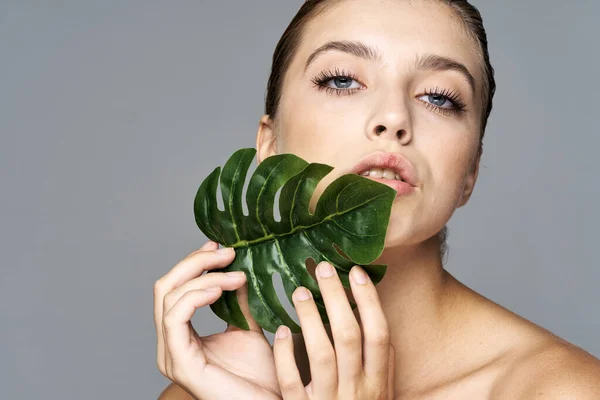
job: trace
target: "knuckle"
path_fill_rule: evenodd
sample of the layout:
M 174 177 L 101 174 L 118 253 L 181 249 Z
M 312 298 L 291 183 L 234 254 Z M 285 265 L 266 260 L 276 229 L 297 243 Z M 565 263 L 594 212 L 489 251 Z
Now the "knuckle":
M 389 346 L 390 342 L 390 337 L 389 330 L 385 329 L 376 330 L 370 333 L 365 340 L 368 344 L 378 346 Z
M 325 350 L 321 350 L 323 351 L 319 351 L 310 358 L 317 364 L 317 365 L 325 367 L 331 367 L 335 366 L 336 362 L 336 358 L 334 353 L 333 351 Z
M 157 298 L 159 296 L 163 293 L 163 289 L 164 283 L 162 278 L 159 278 L 159 279 L 155 281 L 154 288 L 154 294 Z
M 347 347 L 359 345 L 361 341 L 361 334 L 359 328 L 352 328 L 348 329 L 344 329 L 339 335 L 339 342 L 344 346 L 349 346 Z
M 285 380 L 280 383 L 280 387 L 283 393 L 292 393 L 297 392 L 304 389 L 304 387 L 301 381 L 295 380 Z

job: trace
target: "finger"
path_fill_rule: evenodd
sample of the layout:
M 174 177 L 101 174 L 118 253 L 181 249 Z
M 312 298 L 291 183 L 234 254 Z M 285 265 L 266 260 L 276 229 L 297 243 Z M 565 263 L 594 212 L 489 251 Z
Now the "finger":
M 206 271 L 225 267 L 229 265 L 235 257 L 235 249 L 228 247 L 211 250 L 197 250 L 191 253 L 172 268 L 169 272 L 159 279 L 159 287 L 163 290 L 164 294 L 192 279 L 201 275 Z
M 293 345 L 290 329 L 283 325 L 278 328 L 273 345 L 273 352 L 278 381 L 283 399 L 298 400 L 308 399 L 307 393 L 302 381 L 295 361 Z
M 161 373 L 166 374 L 166 369 L 165 362 L 167 354 L 166 348 L 164 344 L 164 330 L 161 323 L 163 311 L 162 310 L 163 303 L 162 301 L 158 304 L 158 299 L 163 296 L 160 292 L 163 290 L 159 285 L 159 281 L 161 285 L 162 283 L 159 279 L 154 286 L 154 320 L 157 333 L 157 366 Z M 214 250 L 218 248 L 218 243 L 210 240 L 200 247 L 199 251 L 203 251 Z
M 165 359 L 164 336 L 162 322 L 164 314 L 163 308 L 164 296 L 175 288 L 195 277 L 199 276 L 206 270 L 222 267 L 229 265 L 234 257 L 235 253 L 233 249 L 220 252 L 212 250 L 218 246 L 217 243 L 209 241 L 197 251 L 193 252 L 177 264 L 166 274 L 157 281 L 154 286 L 154 318 L 157 335 L 157 363 L 161 373 L 164 368 L 164 363 Z
M 395 351 L 394 347 L 390 344 L 389 356 L 389 360 L 388 371 L 389 371 L 387 387 L 388 393 L 387 400 L 394 400 L 395 388 Z
M 321 262 L 317 267 L 316 272 L 317 278 L 329 319 L 334 343 L 337 360 L 338 374 L 340 382 L 347 384 L 357 382 L 362 374 L 362 337 L 359 325 L 353 312 L 340 280 L 334 268 L 328 262 Z
M 201 342 L 190 336 L 189 323 L 196 309 L 212 303 L 218 299 L 222 292 L 219 286 L 205 289 L 192 290 L 185 293 L 164 316 L 163 322 L 165 334 L 165 342 L 174 363 L 183 362 L 186 356 L 191 356 L 192 351 L 195 359 L 199 358 L 201 363 L 198 367 L 203 367 L 206 363 L 206 359 L 202 351 Z
M 256 321 L 251 314 L 248 299 L 248 286 L 247 282 L 238 289 L 237 288 L 236 294 L 239 306 L 248 323 L 250 330 L 264 335 L 264 332 L 260 326 Z M 231 331 L 242 330 L 235 326 L 227 324 L 226 331 Z
M 196 277 L 200 276 L 204 271 L 226 266 L 230 264 L 236 252 L 230 248 L 226 248 L 218 250 L 201 250 L 214 247 L 214 242 L 209 242 L 199 250 L 192 253 L 178 263 L 166 274 L 157 281 L 154 286 L 154 300 L 155 322 L 157 326 L 157 332 L 162 320 L 163 313 L 163 300 L 164 296 L 175 288 Z
M 378 295 L 374 285 L 362 268 L 358 266 L 354 266 L 350 272 L 350 278 L 352 293 L 357 305 L 363 330 L 364 342 L 364 372 L 371 382 L 382 386 L 386 384 L 387 378 L 389 358 L 390 340 L 389 327 L 380 303 Z
M 209 240 L 201 246 L 197 251 L 203 251 L 214 250 L 218 249 L 219 244 L 217 242 L 210 240 Z
M 333 398 L 337 393 L 338 379 L 336 361 L 336 354 L 330 341 L 315 303 L 309 290 L 303 287 L 299 287 L 294 292 L 292 297 L 301 328 L 309 361 L 309 365 L 312 379 L 312 389 L 316 396 L 324 398 Z
M 205 289 L 209 287 L 217 286 L 221 288 L 221 290 L 235 290 L 242 286 L 245 282 L 246 277 L 243 271 L 234 271 L 226 273 L 216 272 L 203 275 L 197 278 L 191 280 L 167 293 L 164 297 L 163 304 L 163 309 L 165 313 L 169 311 L 174 304 L 187 292 L 191 290 Z

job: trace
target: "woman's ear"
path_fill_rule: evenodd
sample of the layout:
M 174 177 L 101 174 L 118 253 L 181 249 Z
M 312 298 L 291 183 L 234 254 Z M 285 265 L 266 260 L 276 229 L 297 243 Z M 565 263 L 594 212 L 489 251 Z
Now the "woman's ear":
M 470 197 L 473 192 L 478 175 L 479 166 L 482 153 L 483 152 L 479 151 L 478 152 L 475 158 L 472 166 L 467 176 L 461 197 L 458 204 L 457 208 L 464 206 L 468 201 Z
M 265 114 L 261 118 L 259 124 L 256 141 L 257 157 L 257 163 L 259 164 L 266 158 L 272 155 L 276 154 L 277 136 L 275 132 L 273 120 L 270 119 L 270 116 Z

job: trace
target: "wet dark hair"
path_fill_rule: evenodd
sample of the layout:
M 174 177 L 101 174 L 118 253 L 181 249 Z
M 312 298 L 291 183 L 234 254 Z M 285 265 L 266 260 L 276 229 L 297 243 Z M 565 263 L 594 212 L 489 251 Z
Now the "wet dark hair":
M 343 0 L 306 0 L 285 30 L 275 48 L 272 61 L 272 65 L 265 97 L 265 112 L 272 121 L 276 120 L 282 92 L 284 77 L 299 47 L 305 26 L 314 18 L 321 14 L 327 7 L 338 3 Z M 482 16 L 476 7 L 472 5 L 466 0 L 427 0 L 449 6 L 460 20 L 465 32 L 473 41 L 477 48 L 481 63 L 481 71 L 482 81 L 479 89 L 481 106 L 480 129 L 479 156 L 483 151 L 483 139 L 488 119 L 492 109 L 493 98 L 496 87 L 494 76 L 494 71 L 489 59 L 487 36 L 483 24 Z M 440 244 L 440 249 L 443 261 L 446 257 L 448 252 L 447 243 L 448 227 L 444 226 L 437 234 Z

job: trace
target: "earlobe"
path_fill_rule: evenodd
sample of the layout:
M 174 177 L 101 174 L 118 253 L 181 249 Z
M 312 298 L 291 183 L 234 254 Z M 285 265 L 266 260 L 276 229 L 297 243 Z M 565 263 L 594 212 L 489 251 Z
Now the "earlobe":
M 263 160 L 272 155 L 276 154 L 276 136 L 275 131 L 273 126 L 273 122 L 270 118 L 270 116 L 265 114 L 261 118 L 259 124 L 256 141 L 257 157 L 257 163 L 260 164 Z

